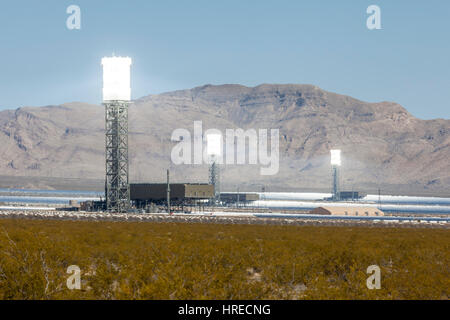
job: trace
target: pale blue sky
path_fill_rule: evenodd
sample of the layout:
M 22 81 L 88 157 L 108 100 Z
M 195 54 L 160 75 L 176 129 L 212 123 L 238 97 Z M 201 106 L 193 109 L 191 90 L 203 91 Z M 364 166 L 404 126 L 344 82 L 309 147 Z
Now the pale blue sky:
M 164 1 L 140 0 L 43 0 L 39 1 L 5 0 L 0 5 L 0 109 L 57 104 L 73 101 L 101 103 L 101 56 L 114 54 L 132 56 L 132 97 L 137 98 L 146 95 L 210 84 L 237 83 L 250 86 L 266 83 L 309 83 L 337 93 L 347 94 L 366 101 L 394 101 L 403 105 L 414 115 L 421 118 L 449 118 L 450 82 L 450 1 L 444 0 L 369 0 L 298 0 L 292 1 L 214 0 Z M 366 27 L 366 8 L 372 4 L 380 5 L 382 12 L 382 30 L 369 31 Z M 66 25 L 66 9 L 71 3 L 81 7 L 81 30 L 67 30 Z

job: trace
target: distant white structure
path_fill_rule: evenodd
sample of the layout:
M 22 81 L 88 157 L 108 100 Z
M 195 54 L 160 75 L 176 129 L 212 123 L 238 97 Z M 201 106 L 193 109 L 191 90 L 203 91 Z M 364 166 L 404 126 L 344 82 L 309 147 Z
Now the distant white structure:
M 210 157 L 220 157 L 222 153 L 222 138 L 221 134 L 209 134 L 206 136 L 207 140 L 207 155 Z
M 130 73 L 132 61 L 130 57 L 105 57 L 102 59 L 103 73 L 103 101 L 129 101 L 131 98 L 131 80 Z
M 352 206 L 334 206 L 332 207 L 319 207 L 314 209 L 310 211 L 310 214 L 321 215 L 345 216 L 369 216 L 373 217 L 374 216 L 384 216 L 384 212 L 377 208 L 370 207 Z
M 330 150 L 331 156 L 331 165 L 336 166 L 341 166 L 341 150 Z

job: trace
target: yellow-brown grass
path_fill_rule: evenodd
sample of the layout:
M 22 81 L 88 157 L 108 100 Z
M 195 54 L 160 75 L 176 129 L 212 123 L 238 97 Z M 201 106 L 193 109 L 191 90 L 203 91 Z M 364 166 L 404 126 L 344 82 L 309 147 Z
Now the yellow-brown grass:
M 448 299 L 450 284 L 450 234 L 448 230 L 436 229 L 356 228 L 344 227 L 231 225 L 120 222 L 87 222 L 31 220 L 0 220 L 0 299 Z M 381 290 L 368 290 L 366 286 L 366 268 L 371 265 L 379 265 L 381 269 Z M 82 290 L 70 290 L 66 287 L 67 269 L 69 265 L 77 265 L 81 268 Z

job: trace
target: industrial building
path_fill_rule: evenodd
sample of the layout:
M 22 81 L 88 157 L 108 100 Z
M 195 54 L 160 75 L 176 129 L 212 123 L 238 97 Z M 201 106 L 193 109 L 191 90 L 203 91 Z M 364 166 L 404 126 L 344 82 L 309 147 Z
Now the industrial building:
M 221 196 L 221 201 L 225 204 L 242 204 L 244 205 L 254 201 L 256 201 L 260 199 L 259 194 L 255 193 L 221 193 L 220 198 Z
M 190 207 L 191 209 L 198 206 L 198 209 L 203 208 L 203 211 L 207 201 L 214 197 L 214 185 L 210 184 L 194 183 L 139 183 L 137 184 L 130 184 L 130 200 L 133 202 L 133 208 L 153 211 L 155 206 L 164 206 L 166 212 L 181 211 L 186 213 L 185 209 Z
M 323 200 L 330 201 L 338 201 L 335 199 L 339 199 L 339 201 L 353 201 L 360 200 L 367 196 L 367 193 L 359 192 L 361 191 L 339 191 L 337 195 L 332 194 L 332 197 L 323 198 L 325 199 Z
M 170 183 L 170 200 L 173 201 L 207 200 L 214 197 L 214 186 L 210 184 L 192 183 Z M 140 183 L 138 184 L 130 184 L 130 200 L 137 202 L 155 202 L 155 203 L 167 201 L 167 184 L 163 183 Z
M 342 206 L 337 207 L 319 207 L 314 209 L 310 211 L 310 214 L 319 215 L 345 216 L 384 216 L 384 212 L 377 208 L 370 207 Z
M 357 191 L 340 191 L 339 196 L 340 200 L 358 200 L 363 198 L 367 196 L 367 193 L 365 193 Z

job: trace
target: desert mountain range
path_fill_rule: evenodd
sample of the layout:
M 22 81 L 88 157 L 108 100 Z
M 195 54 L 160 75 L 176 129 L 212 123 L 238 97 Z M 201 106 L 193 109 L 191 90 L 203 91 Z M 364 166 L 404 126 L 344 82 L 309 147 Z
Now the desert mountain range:
M 170 167 L 173 182 L 206 182 L 208 178 L 208 165 L 176 165 L 171 162 L 170 153 L 176 143 L 171 141 L 172 132 L 181 127 L 193 133 L 194 121 L 202 121 L 204 130 L 214 128 L 221 130 L 232 129 L 279 129 L 280 165 L 278 174 L 271 176 L 261 176 L 259 165 L 227 165 L 222 167 L 222 189 L 230 191 L 239 190 L 258 191 L 265 187 L 266 191 L 318 191 L 329 192 L 331 187 L 330 149 L 342 149 L 341 185 L 343 189 L 364 191 L 374 193 L 381 187 L 383 193 L 398 194 L 450 195 L 450 119 L 423 120 L 416 118 L 400 105 L 392 102 L 368 103 L 347 96 L 325 91 L 313 85 L 263 85 L 255 87 L 236 85 L 205 86 L 144 97 L 132 102 L 129 110 L 130 182 L 165 181 L 165 169 Z M 74 180 L 93 182 L 89 187 L 101 190 L 105 167 L 104 160 L 104 106 L 76 102 L 56 106 L 26 107 L 0 112 L 0 174 L 8 184 L 1 187 L 54 188 L 48 179 L 58 180 L 61 188 L 72 189 Z M 82 183 L 76 188 L 84 188 Z

